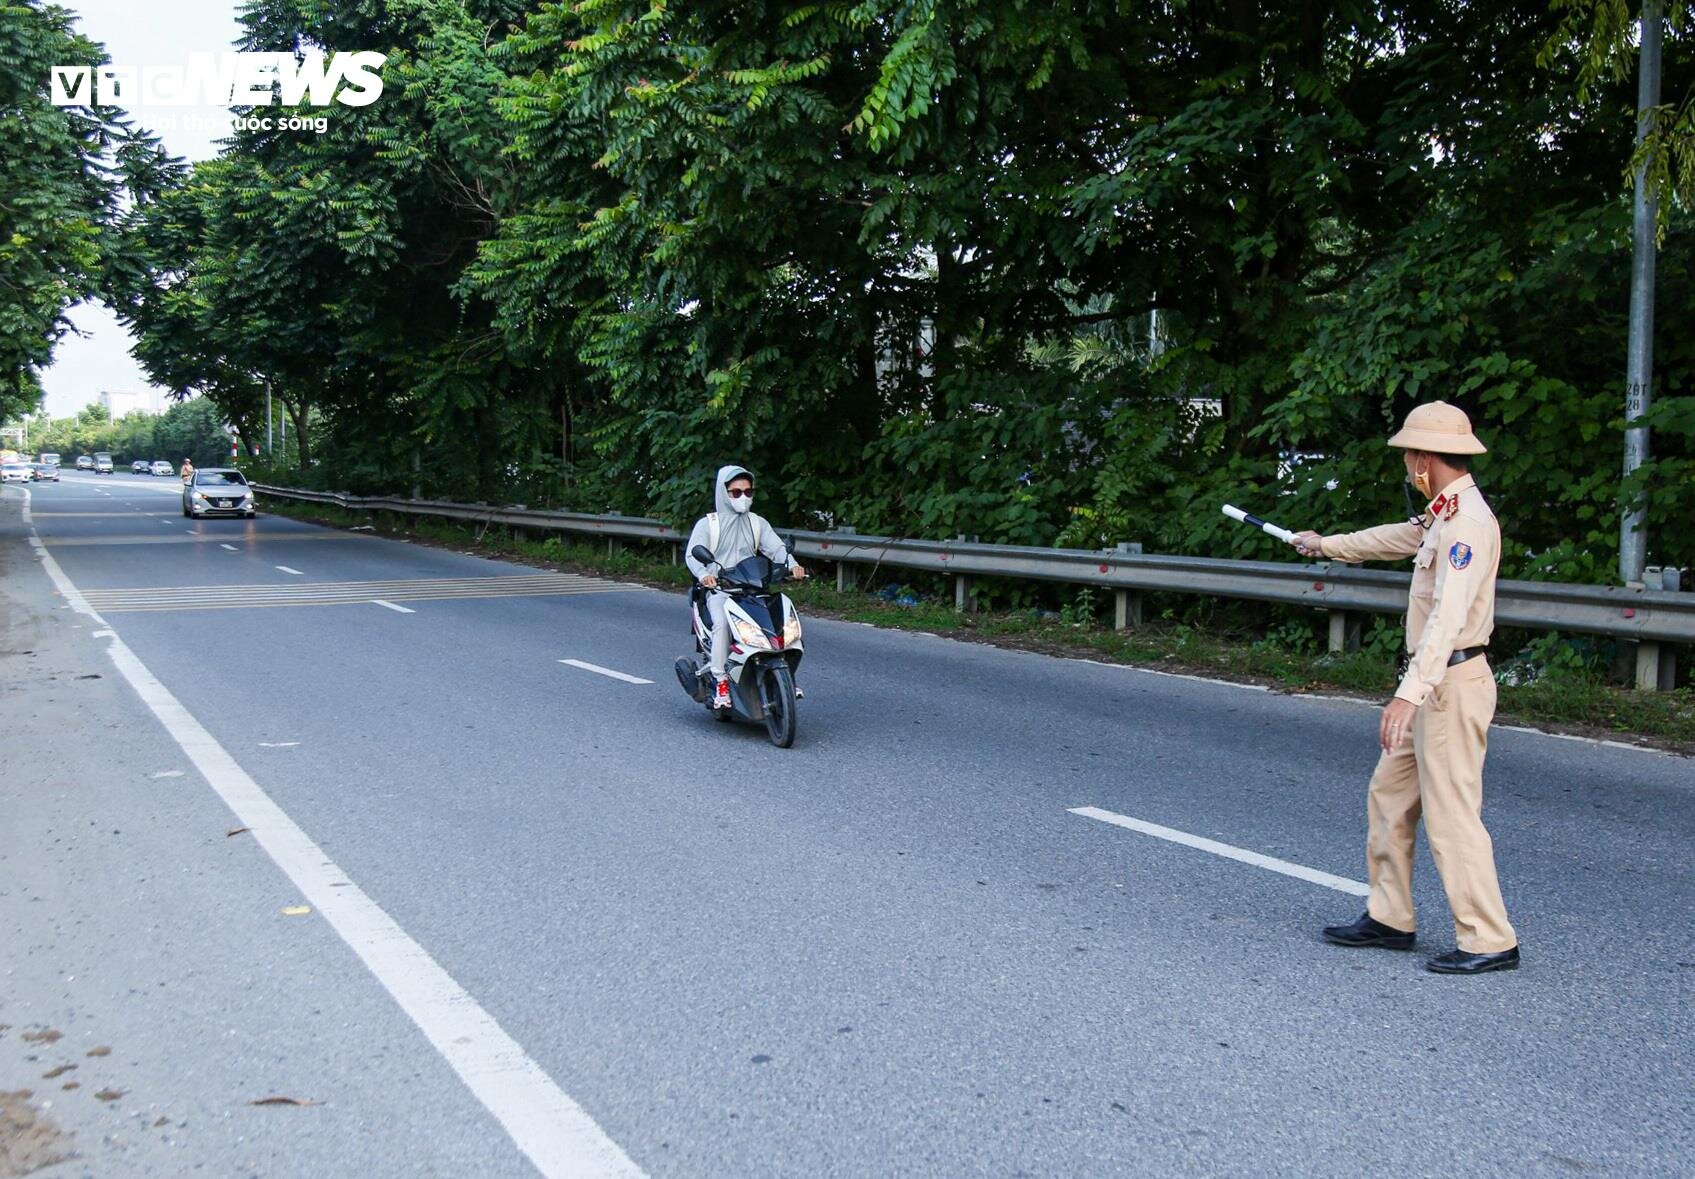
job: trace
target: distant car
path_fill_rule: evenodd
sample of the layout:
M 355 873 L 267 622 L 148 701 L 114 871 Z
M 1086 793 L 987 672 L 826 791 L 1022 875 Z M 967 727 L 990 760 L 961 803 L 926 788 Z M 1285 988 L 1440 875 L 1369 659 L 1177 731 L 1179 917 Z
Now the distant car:
M 168 461 L 162 460 L 154 460 L 150 465 L 149 470 L 151 475 L 156 476 L 169 476 L 174 474 L 174 468 Z
M 32 465 L 37 481 L 60 481 L 60 473 L 58 464 L 38 461 Z
M 34 474 L 29 466 L 20 462 L 7 462 L 0 465 L 0 482 L 26 484 L 32 480 Z
M 45 464 L 50 464 L 56 467 L 60 465 L 60 454 L 51 452 L 42 452 L 38 457 L 38 461 Z
M 253 490 L 239 470 L 211 468 L 195 470 L 191 481 L 185 481 L 183 491 L 183 515 L 191 517 L 226 515 L 244 516 L 250 519 L 256 514 Z
M 94 469 L 97 474 L 113 474 L 113 460 L 109 453 L 96 452 L 94 456 Z
M 131 469 L 132 473 L 141 474 L 150 474 L 150 463 L 146 460 L 134 460 L 131 465 Z
M 94 470 L 95 464 L 93 457 L 86 455 L 80 455 L 75 461 L 75 469 L 79 471 L 90 471 Z

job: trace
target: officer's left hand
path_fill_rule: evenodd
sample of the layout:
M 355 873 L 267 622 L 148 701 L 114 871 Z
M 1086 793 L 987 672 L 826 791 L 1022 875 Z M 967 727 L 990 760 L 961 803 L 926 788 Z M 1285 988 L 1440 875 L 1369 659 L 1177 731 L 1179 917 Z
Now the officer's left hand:
M 807 575 L 805 570 L 799 563 L 791 563 L 790 568 L 790 576 L 795 579 L 804 579 Z
M 1380 722 L 1380 744 L 1384 752 L 1392 752 L 1410 738 L 1412 724 L 1418 708 L 1404 698 L 1394 697 L 1384 709 Z

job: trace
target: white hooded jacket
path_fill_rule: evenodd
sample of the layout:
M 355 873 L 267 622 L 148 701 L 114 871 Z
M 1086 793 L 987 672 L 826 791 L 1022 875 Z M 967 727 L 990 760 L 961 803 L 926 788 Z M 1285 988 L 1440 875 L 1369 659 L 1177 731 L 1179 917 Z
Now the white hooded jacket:
M 741 513 L 734 511 L 726 485 L 737 477 L 751 477 L 751 473 L 738 465 L 725 465 L 718 470 L 714 485 L 715 513 L 697 520 L 685 547 L 685 562 L 697 580 L 705 576 L 731 567 L 755 553 L 762 554 L 777 564 L 788 564 L 789 557 L 786 547 L 766 520 L 751 511 Z M 711 567 L 695 560 L 691 551 L 698 545 L 712 550 L 716 559 Z M 717 535 L 715 545 L 712 536 L 715 518 Z

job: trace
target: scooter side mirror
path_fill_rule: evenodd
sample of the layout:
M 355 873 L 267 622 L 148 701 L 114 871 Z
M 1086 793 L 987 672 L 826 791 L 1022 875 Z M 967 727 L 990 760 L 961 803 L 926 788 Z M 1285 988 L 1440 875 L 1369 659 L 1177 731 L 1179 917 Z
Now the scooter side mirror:
M 713 553 L 705 545 L 695 545 L 690 551 L 690 555 L 697 561 L 703 564 L 709 565 L 713 563 L 715 559 Z

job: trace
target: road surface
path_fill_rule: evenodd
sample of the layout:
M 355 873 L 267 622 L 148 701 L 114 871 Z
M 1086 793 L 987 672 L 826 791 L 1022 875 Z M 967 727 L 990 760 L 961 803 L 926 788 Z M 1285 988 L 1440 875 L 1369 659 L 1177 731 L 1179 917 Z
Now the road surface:
M 72 1157 L 43 1175 L 1015 1175 L 1678 1172 L 1695 1148 L 1694 764 L 1683 758 L 1511 730 L 1492 734 L 1487 814 L 1525 967 L 1479 979 L 1428 975 L 1423 959 L 1453 946 L 1446 906 L 1427 856 L 1420 864 L 1418 954 L 1332 948 L 1316 930 L 1362 910 L 1364 787 L 1375 757 L 1376 709 L 815 619 L 807 624 L 799 740 L 785 752 L 752 727 L 716 724 L 678 690 L 669 666 L 688 644 L 681 596 L 282 520 L 183 520 L 175 480 L 73 475 L 0 498 L 0 570 L 6 612 L 0 729 L 0 1091 L 28 1090 Z

